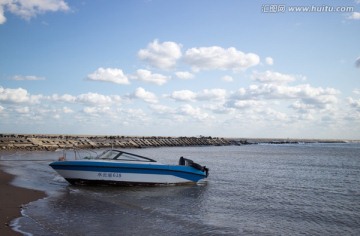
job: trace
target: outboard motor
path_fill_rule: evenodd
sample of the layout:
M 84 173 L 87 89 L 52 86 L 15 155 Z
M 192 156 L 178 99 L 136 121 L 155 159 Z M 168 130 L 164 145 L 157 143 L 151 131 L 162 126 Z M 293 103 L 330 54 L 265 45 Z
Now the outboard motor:
M 196 163 L 193 161 L 189 159 L 182 157 L 180 157 L 179 161 L 179 165 L 190 166 L 194 168 L 204 172 L 206 173 L 206 177 L 208 177 L 208 175 L 209 169 L 205 166 L 201 166 L 200 164 Z

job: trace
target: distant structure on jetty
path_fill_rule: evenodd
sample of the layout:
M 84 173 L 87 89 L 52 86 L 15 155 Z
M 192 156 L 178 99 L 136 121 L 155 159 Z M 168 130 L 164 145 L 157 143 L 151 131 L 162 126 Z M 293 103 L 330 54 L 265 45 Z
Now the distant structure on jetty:
M 271 144 L 289 144 L 312 143 L 343 143 L 343 140 L 334 140 L 286 139 L 255 139 L 233 138 L 224 138 L 204 136 L 194 137 L 165 137 L 153 136 L 149 137 L 127 136 L 102 136 L 80 135 L 66 135 L 12 134 L 0 134 L 0 150 L 22 150 L 27 151 L 44 150 L 51 151 L 59 149 L 68 149 L 77 148 L 86 149 L 109 148 L 113 147 L 120 148 L 134 148 L 157 147 L 190 146 L 218 146 L 241 145 L 264 143 Z

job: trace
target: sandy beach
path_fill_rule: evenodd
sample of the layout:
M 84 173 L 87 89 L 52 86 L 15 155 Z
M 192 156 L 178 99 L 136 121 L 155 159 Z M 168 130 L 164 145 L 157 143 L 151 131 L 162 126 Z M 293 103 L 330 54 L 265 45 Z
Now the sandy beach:
M 0 190 L 1 188 L 0 195 L 0 235 L 23 235 L 11 229 L 10 223 L 12 220 L 17 218 L 21 216 L 21 206 L 46 196 L 46 194 L 40 191 L 22 188 L 11 185 L 11 181 L 15 177 L 3 171 L 0 165 Z

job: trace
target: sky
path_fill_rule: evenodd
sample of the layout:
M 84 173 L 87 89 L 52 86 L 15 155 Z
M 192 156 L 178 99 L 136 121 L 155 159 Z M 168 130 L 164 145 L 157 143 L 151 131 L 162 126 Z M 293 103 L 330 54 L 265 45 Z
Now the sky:
M 196 136 L 270 138 L 360 139 L 360 0 L 333 1 L 329 0 L 316 1 L 228 0 L 134 0 L 130 1 L 102 0 L 0 0 L 0 133 L 90 134 L 98 135 L 181 136 Z

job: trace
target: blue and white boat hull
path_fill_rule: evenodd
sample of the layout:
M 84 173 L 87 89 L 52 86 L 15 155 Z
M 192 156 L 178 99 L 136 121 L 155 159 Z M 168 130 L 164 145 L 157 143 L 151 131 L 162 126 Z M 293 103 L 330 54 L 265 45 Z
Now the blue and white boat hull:
M 92 160 L 75 160 L 73 161 L 59 161 L 51 163 L 50 166 L 69 182 L 73 184 L 99 184 L 122 185 L 146 185 L 169 184 L 176 184 L 195 183 L 207 177 L 207 171 L 197 169 L 191 166 L 179 165 L 166 165 L 155 162 L 151 163 L 146 162 L 140 163 L 129 163 L 112 161 Z

